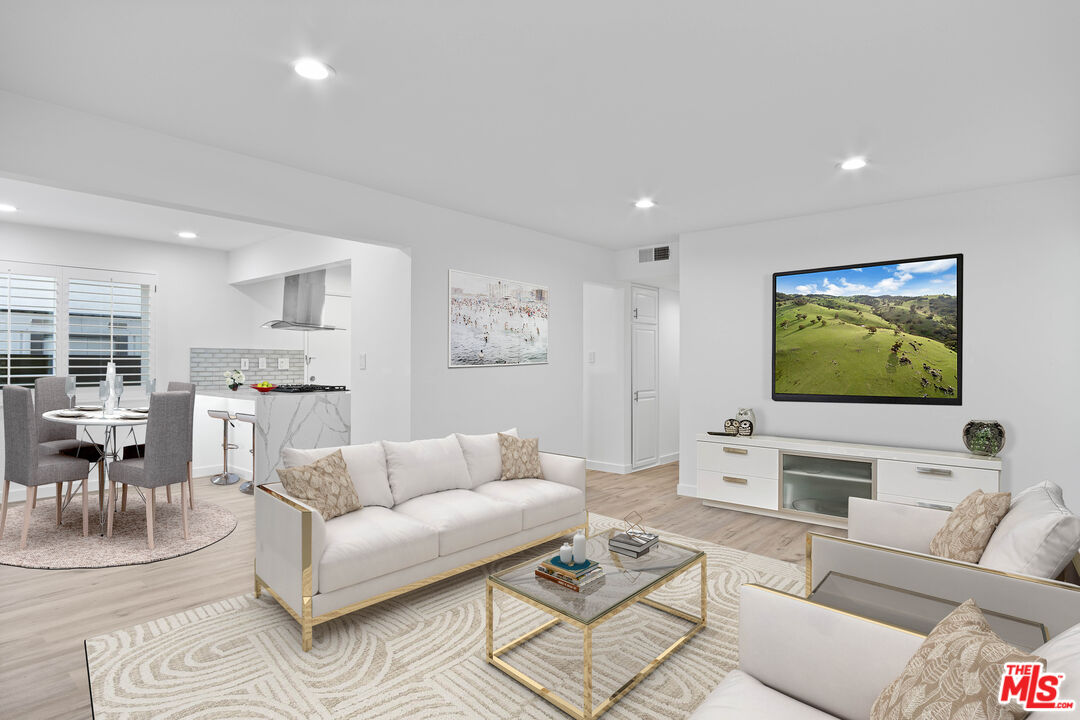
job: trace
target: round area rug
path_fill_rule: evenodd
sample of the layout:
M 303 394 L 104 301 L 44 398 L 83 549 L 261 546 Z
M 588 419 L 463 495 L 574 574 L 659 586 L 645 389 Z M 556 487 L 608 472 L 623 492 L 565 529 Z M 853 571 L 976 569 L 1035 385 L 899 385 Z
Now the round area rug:
M 154 529 L 155 550 L 150 550 L 147 541 L 145 504 L 133 489 L 129 494 L 127 512 L 121 512 L 118 507 L 114 515 L 113 536 L 109 538 L 100 535 L 99 515 L 96 495 L 90 495 L 89 535 L 83 538 L 81 496 L 77 493 L 63 512 L 61 527 L 55 525 L 55 502 L 52 497 L 40 500 L 32 512 L 26 550 L 19 550 L 24 508 L 23 503 L 9 507 L 3 535 L 0 539 L 0 564 L 37 569 L 67 569 L 108 567 L 156 562 L 197 551 L 227 537 L 236 528 L 237 518 L 225 508 L 196 500 L 195 508 L 188 512 L 189 539 L 183 539 L 178 492 L 174 492 L 173 503 L 166 503 L 161 491 L 155 506 Z

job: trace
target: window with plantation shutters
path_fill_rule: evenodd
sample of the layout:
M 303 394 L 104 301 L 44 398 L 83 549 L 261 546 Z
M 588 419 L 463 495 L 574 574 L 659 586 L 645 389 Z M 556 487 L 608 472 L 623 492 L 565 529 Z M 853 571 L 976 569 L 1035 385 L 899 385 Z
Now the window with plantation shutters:
M 58 354 L 57 337 L 58 284 L 56 276 L 34 273 L 35 268 L 27 268 L 28 273 L 13 272 L 10 268 L 0 271 L 0 373 L 0 384 L 31 386 L 38 377 L 55 374 Z M 50 268 L 41 268 L 47 273 Z
M 150 299 L 151 289 L 150 284 L 112 279 L 86 279 L 72 276 L 67 281 L 67 374 L 75 376 L 78 386 L 96 386 L 105 376 L 108 362 L 115 363 L 118 375 L 123 376 L 125 385 L 140 385 L 150 377 L 151 333 Z
M 126 385 L 139 386 L 152 377 L 153 339 L 151 320 L 152 300 L 157 280 L 155 275 L 0 260 L 0 384 L 31 386 L 38 377 L 60 374 L 74 375 L 80 388 L 95 387 L 104 378 L 108 362 L 114 362 Z

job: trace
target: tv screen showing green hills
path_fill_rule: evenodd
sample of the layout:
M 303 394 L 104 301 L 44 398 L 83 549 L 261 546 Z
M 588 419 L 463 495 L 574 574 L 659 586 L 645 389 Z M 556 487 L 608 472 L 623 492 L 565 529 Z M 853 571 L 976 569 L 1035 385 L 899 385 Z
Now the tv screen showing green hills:
M 932 402 L 958 398 L 959 305 L 956 290 L 956 257 L 936 260 L 777 276 L 774 302 L 775 363 L 774 394 L 921 399 Z

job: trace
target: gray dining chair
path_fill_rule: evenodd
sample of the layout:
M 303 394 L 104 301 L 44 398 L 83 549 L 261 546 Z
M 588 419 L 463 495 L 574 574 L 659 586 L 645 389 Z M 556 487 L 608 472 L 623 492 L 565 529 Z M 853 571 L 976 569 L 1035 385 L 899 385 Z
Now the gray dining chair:
M 24 513 L 20 549 L 26 549 L 31 513 L 39 486 L 54 483 L 56 487 L 56 523 L 60 525 L 64 498 L 62 488 L 64 482 L 85 479 L 89 473 L 90 461 L 61 454 L 43 452 L 38 442 L 38 426 L 42 424 L 35 410 L 33 396 L 28 388 L 8 385 L 2 388 L 5 452 L 4 464 L 5 472 L 0 511 L 0 539 L 5 526 L 10 484 L 15 483 L 25 486 L 27 491 Z M 88 508 L 87 487 L 85 481 L 82 485 L 83 536 L 88 536 Z
M 116 484 L 135 486 L 150 491 L 146 501 L 147 538 L 149 549 L 154 550 L 154 512 L 156 488 L 179 484 L 183 535 L 188 540 L 188 506 L 184 490 L 188 483 L 190 450 L 186 427 L 189 416 L 190 394 L 182 390 L 151 394 L 146 434 L 145 453 L 143 457 L 118 460 L 109 464 L 109 500 L 107 536 L 111 537 L 116 500 Z
M 168 392 L 181 391 L 189 393 L 189 410 L 185 444 L 188 449 L 188 499 L 190 508 L 194 510 L 194 484 L 191 476 L 193 453 L 193 424 L 196 384 L 176 381 L 169 381 L 167 388 Z M 125 446 L 123 450 L 123 459 L 139 458 L 145 455 L 145 444 L 140 444 Z M 122 489 L 121 511 L 126 511 L 127 499 L 127 489 L 125 485 Z M 166 496 L 167 502 L 171 503 L 171 486 L 166 486 Z
M 77 428 L 73 425 L 51 422 L 39 422 L 38 431 L 38 440 L 43 451 L 48 454 L 59 453 L 87 460 L 98 467 L 98 488 L 99 512 L 103 509 L 105 490 L 103 451 L 102 445 L 90 441 L 77 439 Z M 67 376 L 48 376 L 35 379 L 34 403 L 38 414 L 71 407 L 71 402 L 66 392 Z M 70 499 L 73 483 L 67 483 L 65 502 Z

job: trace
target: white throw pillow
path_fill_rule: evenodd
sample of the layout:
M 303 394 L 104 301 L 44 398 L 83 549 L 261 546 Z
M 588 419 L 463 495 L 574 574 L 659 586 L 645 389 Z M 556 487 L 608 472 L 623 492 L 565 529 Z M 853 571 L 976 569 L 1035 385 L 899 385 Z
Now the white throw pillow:
M 440 491 L 454 489 L 471 489 L 472 483 L 461 446 L 453 434 L 444 438 L 401 442 L 384 441 L 389 481 L 395 504 L 399 504 L 412 498 Z
M 1021 491 L 1013 498 L 1010 507 L 991 537 L 979 561 L 979 565 L 1001 571 L 1044 578 L 1054 578 L 1064 569 L 1080 548 L 1080 518 L 1065 507 L 1061 487 L 1051 482 L 1047 481 Z
M 364 506 L 372 506 L 393 507 L 394 501 L 389 484 L 385 454 L 381 442 L 369 443 L 371 444 L 311 449 L 282 448 L 281 458 L 286 468 L 308 465 L 340 449 L 360 502 Z
M 1065 673 L 1065 680 L 1059 688 L 1059 698 L 1080 701 L 1080 624 L 1073 626 L 1051 639 L 1046 643 L 1032 651 L 1033 654 L 1046 660 L 1046 671 L 1050 673 Z M 1036 718 L 1062 718 L 1071 717 L 1073 713 L 1053 712 L 1034 712 L 1028 716 L 1029 720 Z
M 502 472 L 501 455 L 497 432 L 492 434 L 473 435 L 455 434 L 464 455 L 472 483 L 470 487 L 474 488 L 486 483 L 501 479 Z M 516 427 L 501 433 L 517 437 Z

